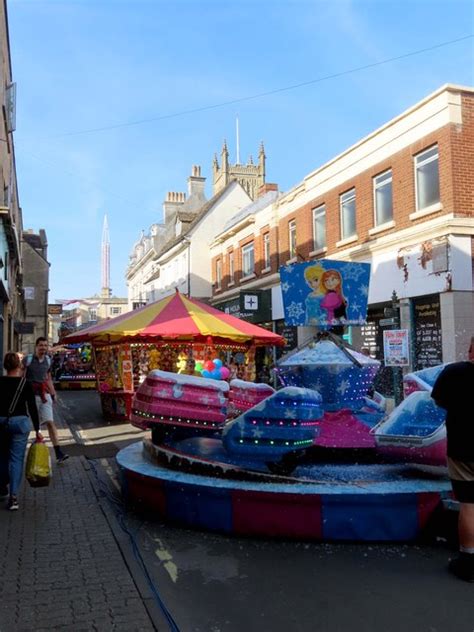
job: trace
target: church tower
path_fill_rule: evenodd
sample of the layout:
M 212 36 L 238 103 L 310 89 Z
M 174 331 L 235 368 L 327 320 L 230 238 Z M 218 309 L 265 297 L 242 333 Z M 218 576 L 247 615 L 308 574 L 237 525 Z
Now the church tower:
M 111 298 L 110 277 L 110 248 L 109 233 L 107 215 L 105 215 L 104 219 L 102 236 L 101 255 L 101 281 L 102 285 L 101 294 L 102 298 Z
M 213 161 L 213 196 L 234 180 L 238 181 L 253 200 L 257 199 L 259 189 L 265 182 L 265 162 L 266 158 L 263 143 L 263 141 L 260 146 L 258 164 L 254 163 L 251 155 L 246 165 L 238 163 L 231 165 L 229 161 L 229 153 L 225 139 L 223 145 L 221 152 L 221 161 L 220 165 L 216 154 Z

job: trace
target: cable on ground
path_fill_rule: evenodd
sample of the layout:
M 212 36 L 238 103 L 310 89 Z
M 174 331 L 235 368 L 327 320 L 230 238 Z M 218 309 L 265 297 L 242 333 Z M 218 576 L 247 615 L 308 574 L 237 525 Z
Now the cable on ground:
M 122 500 L 110 492 L 107 486 L 100 478 L 94 460 L 86 457 L 96 478 L 100 494 L 107 499 L 114 510 L 115 516 L 120 527 L 129 537 L 134 557 L 138 563 L 141 569 L 144 574 L 150 589 L 157 603 L 164 615 L 168 623 L 171 632 L 180 632 L 179 628 L 165 604 L 159 593 L 147 568 L 138 546 L 135 535 L 126 524 L 124 506 Z

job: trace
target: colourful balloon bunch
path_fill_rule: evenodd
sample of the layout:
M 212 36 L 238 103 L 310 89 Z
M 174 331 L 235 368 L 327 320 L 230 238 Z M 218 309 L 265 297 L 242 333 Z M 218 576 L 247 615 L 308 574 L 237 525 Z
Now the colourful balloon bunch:
M 195 366 L 195 370 L 201 373 L 203 377 L 208 378 L 214 379 L 225 380 L 230 376 L 230 370 L 226 367 L 225 367 L 220 359 L 217 358 L 212 360 L 208 360 L 203 363 L 198 361 Z

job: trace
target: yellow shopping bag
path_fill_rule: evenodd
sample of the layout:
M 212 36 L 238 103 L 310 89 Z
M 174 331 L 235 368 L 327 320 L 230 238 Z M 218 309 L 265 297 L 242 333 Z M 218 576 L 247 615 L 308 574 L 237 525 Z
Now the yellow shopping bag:
M 26 477 L 29 483 L 33 487 L 37 487 L 48 486 L 50 482 L 52 473 L 51 462 L 49 450 L 45 443 L 42 441 L 36 441 L 31 446 L 28 452 L 26 464 Z

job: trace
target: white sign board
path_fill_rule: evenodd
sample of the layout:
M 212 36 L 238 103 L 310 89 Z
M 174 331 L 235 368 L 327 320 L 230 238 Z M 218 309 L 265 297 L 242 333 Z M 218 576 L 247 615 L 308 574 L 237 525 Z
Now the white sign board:
M 251 295 L 245 294 L 244 297 L 244 309 L 246 310 L 257 311 L 259 308 L 259 296 L 250 294 Z
M 384 330 L 383 334 L 384 356 L 385 366 L 409 366 L 409 347 L 408 330 L 404 329 L 399 329 L 397 330 Z

